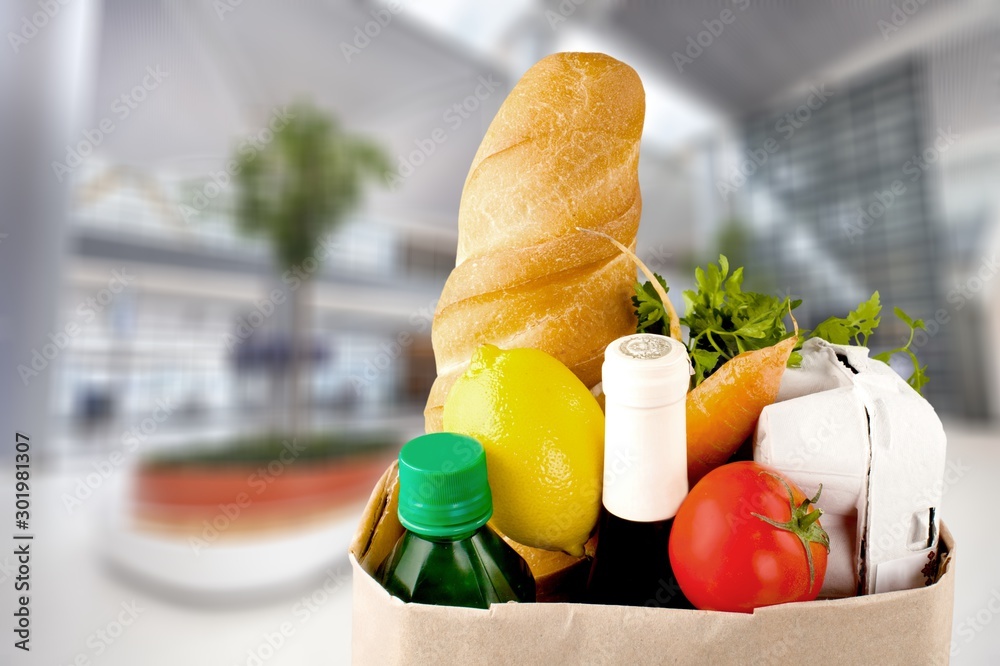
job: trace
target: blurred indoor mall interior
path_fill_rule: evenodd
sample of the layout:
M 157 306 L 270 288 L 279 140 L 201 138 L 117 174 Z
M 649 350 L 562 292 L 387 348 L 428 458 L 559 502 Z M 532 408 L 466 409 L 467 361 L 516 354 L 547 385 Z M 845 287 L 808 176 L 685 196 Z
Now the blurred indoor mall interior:
M 0 243 L 4 351 L 3 422 L 33 422 L 46 484 L 36 500 L 50 543 L 39 556 L 41 592 L 60 604 L 39 602 L 38 615 L 63 630 L 41 649 L 57 664 L 84 654 L 100 664 L 248 664 L 261 635 L 291 616 L 296 632 L 268 664 L 332 663 L 349 657 L 350 577 L 346 550 L 369 492 L 402 443 L 423 430 L 423 405 L 436 373 L 429 329 L 440 290 L 455 263 L 461 190 L 480 140 L 513 84 L 539 58 L 557 51 L 603 51 L 631 64 L 643 79 L 647 106 L 640 162 L 643 208 L 637 253 L 679 293 L 693 286 L 694 269 L 724 254 L 745 269 L 747 288 L 805 301 L 796 314 L 803 329 L 847 312 L 878 289 L 885 311 L 871 348 L 878 352 L 906 343 L 908 327 L 890 314 L 895 306 L 928 323 L 913 343 L 930 379 L 923 391 L 947 425 L 950 462 L 964 480 L 947 488 L 943 512 L 968 562 L 996 572 L 976 513 L 1000 459 L 1000 129 L 1000 1 L 956 0 L 919 3 L 913 13 L 894 14 L 897 0 L 834 3 L 664 2 L 577 0 L 434 1 L 324 0 L 287 2 L 82 0 L 64 5 L 33 33 L 19 27 L 39 6 L 18 0 L 0 10 L 19 68 L 5 72 L 16 87 L 2 106 L 4 219 Z M 93 641 L 93 633 L 131 599 L 145 614 L 112 645 Z M 955 622 L 982 605 L 1000 578 L 980 582 L 959 575 Z M 257 504 L 224 519 L 222 488 L 256 488 L 246 469 L 268 490 Z M 956 663 L 984 663 L 1000 649 L 957 637 Z M 282 496 L 293 473 L 320 478 L 313 494 Z M 732 18 L 718 36 L 711 30 L 723 10 Z M 218 485 L 195 486 L 199 474 L 217 474 Z M 271 465 L 284 446 L 295 464 Z

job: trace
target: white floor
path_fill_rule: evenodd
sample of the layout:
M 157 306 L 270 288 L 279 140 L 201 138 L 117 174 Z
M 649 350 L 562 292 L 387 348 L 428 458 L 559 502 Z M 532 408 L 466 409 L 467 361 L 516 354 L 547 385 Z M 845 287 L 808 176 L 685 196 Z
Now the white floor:
M 1000 488 L 1000 431 L 969 428 L 947 423 L 946 428 L 949 437 L 948 460 L 955 473 L 962 476 L 958 482 L 946 487 L 942 515 L 955 537 L 957 549 L 956 592 L 953 625 L 952 664 L 1000 665 L 1000 546 L 1000 528 L 995 524 L 997 499 Z
M 102 487 L 70 515 L 59 497 L 74 486 L 76 474 L 45 479 L 35 489 L 37 511 L 32 576 L 37 583 L 31 606 L 34 622 L 31 655 L 16 653 L 12 663 L 51 666 L 243 666 L 306 666 L 350 663 L 351 583 L 345 543 L 330 555 L 330 565 L 309 580 L 280 592 L 216 602 L 152 585 L 112 567 L 102 551 Z
M 0 655 L 13 654 L 11 664 L 141 666 L 305 666 L 350 663 L 350 572 L 345 559 L 332 554 L 328 573 L 293 589 L 261 599 L 208 604 L 124 578 L 110 570 L 102 555 L 99 524 L 100 497 L 91 498 L 70 516 L 60 499 L 63 492 L 72 488 L 78 476 L 64 475 L 39 480 L 34 490 L 36 539 L 33 543 L 33 649 L 29 655 L 9 650 L 7 640 Z M 949 459 L 962 478 L 947 489 L 943 515 L 955 536 L 958 548 L 953 653 L 953 664 L 1000 664 L 1000 590 L 1000 535 L 995 523 L 995 493 L 1000 492 L 1000 432 L 949 425 Z M 11 559 L 0 558 L 4 608 L 9 600 Z

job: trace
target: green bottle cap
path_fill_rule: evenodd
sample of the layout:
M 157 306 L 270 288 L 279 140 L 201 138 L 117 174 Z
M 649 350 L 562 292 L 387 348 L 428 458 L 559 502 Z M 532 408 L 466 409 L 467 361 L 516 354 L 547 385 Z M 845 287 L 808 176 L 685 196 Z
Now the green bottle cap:
M 403 446 L 399 455 L 399 479 L 400 489 L 398 511 L 399 520 L 405 528 L 421 536 L 436 537 L 454 537 L 476 531 L 490 519 L 493 510 L 491 492 L 488 484 L 485 452 L 479 441 L 464 435 L 443 432 L 424 435 L 413 439 Z

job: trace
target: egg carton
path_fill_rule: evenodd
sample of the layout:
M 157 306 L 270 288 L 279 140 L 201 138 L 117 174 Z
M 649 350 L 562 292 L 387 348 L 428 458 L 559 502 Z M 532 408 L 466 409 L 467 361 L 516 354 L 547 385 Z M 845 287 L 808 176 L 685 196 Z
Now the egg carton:
M 884 362 L 871 359 L 867 348 L 832 344 L 813 338 L 803 345 L 801 366 L 785 371 L 777 401 L 763 410 L 754 437 L 754 460 L 779 470 L 811 497 L 823 486 L 818 506 L 825 511 L 821 523 L 830 535 L 831 549 L 821 597 L 832 598 L 916 588 L 932 583 L 936 573 L 941 501 L 944 488 L 946 435 L 934 408 Z

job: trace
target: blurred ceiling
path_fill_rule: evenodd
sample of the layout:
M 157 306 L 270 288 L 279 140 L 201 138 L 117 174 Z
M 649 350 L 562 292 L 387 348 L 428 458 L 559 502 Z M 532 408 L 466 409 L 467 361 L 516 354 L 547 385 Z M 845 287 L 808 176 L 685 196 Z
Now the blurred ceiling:
M 744 0 L 667 3 L 587 0 L 516 0 L 505 10 L 447 0 L 433 23 L 425 4 L 407 4 L 367 41 L 358 36 L 376 15 L 387 16 L 384 0 L 299 0 L 279 3 L 104 0 L 96 82 L 86 127 L 95 127 L 104 117 L 114 120 L 116 130 L 104 139 L 97 152 L 109 162 L 180 175 L 203 175 L 224 164 L 243 135 L 261 130 L 275 109 L 304 96 L 337 114 L 348 128 L 373 135 L 386 146 L 395 163 L 439 127 L 447 137 L 395 193 L 379 192 L 370 200 L 375 209 L 426 224 L 453 227 L 464 177 L 483 133 L 513 82 L 533 61 L 588 30 L 596 36 L 585 44 L 618 43 L 640 52 L 646 71 L 663 76 L 654 87 L 702 101 L 703 105 L 664 105 L 665 113 L 694 113 L 711 106 L 722 116 L 738 118 L 830 66 L 866 49 L 908 44 L 911 36 L 959 16 L 1000 16 L 998 0 L 911 1 L 919 8 L 900 30 L 883 39 L 878 20 L 888 20 L 901 0 L 855 0 L 823 3 L 759 2 L 743 11 Z M 727 8 L 734 19 L 680 74 L 672 58 Z M 125 119 L 111 105 L 143 80 L 148 66 L 170 73 Z M 498 83 L 496 90 L 456 127 L 448 109 L 475 92 L 481 77 Z M 496 22 L 496 29 L 482 31 L 481 43 L 463 38 L 477 21 Z M 343 48 L 357 39 L 360 49 L 346 56 Z M 678 120 L 676 124 L 698 129 L 699 123 Z
M 431 217 L 457 208 L 458 195 L 478 143 L 509 88 L 506 76 L 473 53 L 460 52 L 397 17 L 348 62 L 340 44 L 354 41 L 354 30 L 372 20 L 370 6 L 349 2 L 242 3 L 220 15 L 215 8 L 221 4 L 193 0 L 135 3 L 128 0 L 104 0 L 97 82 L 86 127 L 91 128 L 107 117 L 115 123 L 115 130 L 99 147 L 99 154 L 109 162 L 184 176 L 200 176 L 222 166 L 245 135 L 263 130 L 273 111 L 295 100 L 308 99 L 336 114 L 350 130 L 374 135 L 395 156 L 415 150 L 414 141 L 424 139 L 438 126 L 448 130 L 448 140 L 405 183 L 396 197 L 380 196 L 397 207 Z M 474 93 L 481 75 L 499 84 L 493 94 L 457 128 L 442 117 L 449 107 Z M 115 101 L 142 82 L 147 66 L 168 72 L 164 81 L 122 119 Z
M 941 22 L 943 16 L 961 13 L 978 16 L 983 8 L 998 10 L 1000 6 L 995 0 L 849 0 L 821 2 L 726 0 L 709 0 L 701 2 L 623 2 L 613 14 L 613 22 L 657 56 L 675 79 L 727 111 L 740 114 L 755 110 L 800 82 L 825 70 L 832 64 L 872 46 L 888 47 L 892 41 L 906 40 L 906 33 L 921 30 L 929 23 Z M 680 69 L 674 59 L 675 52 L 691 58 L 692 62 L 680 61 Z M 914 7 L 907 15 L 899 6 Z M 725 10 L 729 12 L 724 23 L 719 18 Z M 892 24 L 895 11 L 899 26 Z

